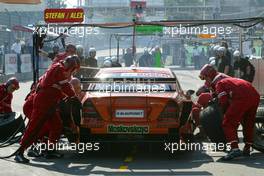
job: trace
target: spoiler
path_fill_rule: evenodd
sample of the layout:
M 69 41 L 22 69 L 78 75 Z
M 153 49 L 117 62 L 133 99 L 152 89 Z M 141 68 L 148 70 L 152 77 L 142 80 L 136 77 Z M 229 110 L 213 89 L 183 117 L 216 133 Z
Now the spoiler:
M 114 82 L 118 83 L 122 82 L 123 83 L 148 83 L 152 84 L 157 83 L 168 83 L 172 84 L 177 82 L 177 79 L 175 78 L 80 78 L 81 83 L 84 84 L 101 83 L 114 83 Z

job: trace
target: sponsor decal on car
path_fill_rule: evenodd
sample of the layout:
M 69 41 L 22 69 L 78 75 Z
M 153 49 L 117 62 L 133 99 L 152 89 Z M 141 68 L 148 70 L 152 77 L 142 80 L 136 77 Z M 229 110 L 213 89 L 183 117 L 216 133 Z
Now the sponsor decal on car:
M 116 125 L 110 124 L 109 126 L 108 124 L 107 131 L 109 133 L 116 134 L 120 133 L 119 134 L 147 134 L 149 133 L 149 126 L 143 126 L 135 125 L 131 126 L 121 125 Z
M 144 116 L 144 110 L 116 110 L 115 117 L 118 118 L 143 118 Z

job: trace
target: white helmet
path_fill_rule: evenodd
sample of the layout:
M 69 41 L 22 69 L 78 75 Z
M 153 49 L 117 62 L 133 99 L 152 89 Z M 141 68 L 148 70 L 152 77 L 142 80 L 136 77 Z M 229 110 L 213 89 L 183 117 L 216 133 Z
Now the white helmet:
M 216 66 L 216 62 L 217 61 L 213 60 L 209 62 L 209 64 L 215 67 Z
M 105 60 L 103 64 L 103 67 L 111 67 L 112 65 L 112 64 L 111 60 Z
M 209 59 L 209 63 L 213 61 L 215 61 L 216 58 L 214 57 L 210 57 Z
M 96 53 L 96 49 L 94 48 L 90 48 L 89 51 L 89 56 L 93 55 L 91 53 L 97 54 Z
M 240 52 L 241 51 L 237 50 L 235 52 L 234 50 L 233 56 L 236 57 L 240 57 Z
M 226 53 L 226 48 L 224 47 L 219 47 L 218 50 L 219 53 L 224 54 Z
M 90 47 L 89 52 L 96 52 L 96 49 L 95 48 L 91 48 Z
M 213 48 L 213 49 L 216 53 L 220 47 L 219 45 L 215 45 Z
M 77 45 L 76 48 L 77 53 L 83 54 L 83 46 L 81 45 Z

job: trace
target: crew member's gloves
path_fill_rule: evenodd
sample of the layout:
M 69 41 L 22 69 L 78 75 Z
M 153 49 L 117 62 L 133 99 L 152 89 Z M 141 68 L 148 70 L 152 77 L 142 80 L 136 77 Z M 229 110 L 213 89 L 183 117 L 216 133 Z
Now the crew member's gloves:
M 218 104 L 218 99 L 216 98 L 214 98 L 208 102 L 208 105 Z

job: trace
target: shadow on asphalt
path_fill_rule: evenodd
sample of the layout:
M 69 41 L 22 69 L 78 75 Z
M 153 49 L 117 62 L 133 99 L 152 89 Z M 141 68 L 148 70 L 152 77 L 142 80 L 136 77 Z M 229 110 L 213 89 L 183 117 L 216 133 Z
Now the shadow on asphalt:
M 81 175 L 93 174 L 112 175 L 213 175 L 209 172 L 205 171 L 191 171 L 194 169 L 199 167 L 204 164 L 215 162 L 213 158 L 223 154 L 221 153 L 212 154 L 208 155 L 205 151 L 190 151 L 171 153 L 164 151 L 164 148 L 145 144 L 130 144 L 114 144 L 109 147 L 103 145 L 99 151 L 81 153 L 64 151 L 64 158 L 58 159 L 48 160 L 44 158 L 32 158 L 32 161 L 29 165 L 33 167 L 42 168 L 50 171 L 54 171 L 62 174 Z M 229 163 L 260 169 L 264 169 L 264 154 L 260 153 L 253 153 L 250 158 L 242 158 L 231 161 Z M 125 162 L 125 158 L 131 157 L 134 159 L 130 162 Z M 120 166 L 125 166 L 129 167 L 124 170 L 120 170 Z M 189 171 L 181 171 L 184 169 Z
M 115 175 L 185 175 L 212 175 L 211 173 L 204 171 L 191 171 L 193 168 L 197 168 L 206 163 L 214 162 L 211 157 L 202 151 L 188 152 L 179 152 L 173 153 L 166 152 L 160 147 L 149 147 L 148 145 L 130 144 L 129 145 L 123 144 L 116 144 L 111 146 L 111 149 L 106 147 L 99 151 L 95 152 L 88 152 L 81 154 L 70 152 L 64 152 L 64 158 L 55 160 L 48 160 L 44 158 L 33 158 L 33 162 L 28 165 L 54 171 L 65 174 L 82 175 L 92 174 Z M 126 163 L 124 159 L 128 157 L 132 157 L 133 161 Z M 124 165 L 128 166 L 128 170 L 120 170 L 119 168 Z M 189 169 L 190 171 L 181 171 L 177 172 L 178 169 Z

